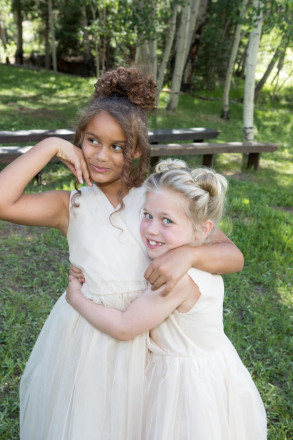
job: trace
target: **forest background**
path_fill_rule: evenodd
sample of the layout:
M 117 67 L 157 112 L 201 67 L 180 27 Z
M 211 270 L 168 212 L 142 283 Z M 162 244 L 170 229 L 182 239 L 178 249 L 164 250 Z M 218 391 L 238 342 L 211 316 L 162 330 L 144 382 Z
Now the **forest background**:
M 226 215 L 221 227 L 244 253 L 246 263 L 242 273 L 225 277 L 225 329 L 252 375 L 265 403 L 268 415 L 269 440 L 287 440 L 293 438 L 293 340 L 292 327 L 293 231 L 293 114 L 293 0 L 217 0 L 147 0 L 94 0 L 88 1 L 66 0 L 0 0 L 0 126 L 1 130 L 74 128 L 77 113 L 86 103 L 93 90 L 93 84 L 104 71 L 122 65 L 137 65 L 154 75 L 159 84 L 158 111 L 149 118 L 150 128 L 170 128 L 205 127 L 221 130 L 217 142 L 239 141 L 246 139 L 279 144 L 279 151 L 262 155 L 259 171 L 243 169 L 241 154 L 217 155 L 215 163 L 216 170 L 225 174 L 230 182 Z M 47 315 L 66 284 L 68 265 L 68 251 L 66 241 L 56 231 L 24 227 L 0 221 L 0 290 L 1 294 L 0 331 L 0 440 L 18 440 L 18 385 L 21 374 L 34 342 Z M 73 189 L 73 178 L 64 167 L 51 164 L 44 171 L 42 188 L 32 182 L 28 190 L 37 191 L 53 188 Z M 201 164 L 198 157 L 188 159 L 191 166 Z

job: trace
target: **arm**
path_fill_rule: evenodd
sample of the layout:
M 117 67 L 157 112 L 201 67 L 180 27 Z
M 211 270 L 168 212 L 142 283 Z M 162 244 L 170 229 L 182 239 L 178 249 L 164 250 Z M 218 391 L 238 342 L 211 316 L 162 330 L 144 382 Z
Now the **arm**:
M 169 293 L 174 287 L 180 278 L 192 267 L 194 267 L 207 272 L 223 274 L 232 273 L 239 271 L 243 268 L 244 260 L 242 253 L 232 241 L 221 231 L 217 230 L 214 235 L 211 242 L 198 246 L 184 246 L 171 250 L 166 254 L 152 261 L 145 273 L 145 277 L 152 285 L 152 289 L 157 289 L 166 284 L 164 294 Z
M 82 174 L 88 182 L 89 177 L 86 165 L 81 150 L 65 140 L 57 138 L 49 138 L 40 142 L 26 153 L 4 168 L 0 175 L 0 218 L 4 220 L 16 223 L 30 225 L 50 226 L 58 228 L 63 232 L 66 232 L 68 221 L 68 213 L 69 191 L 51 191 L 41 192 L 37 194 L 24 194 L 25 187 L 32 179 L 51 159 L 55 155 L 65 162 L 78 178 L 82 182 Z
M 71 275 L 69 277 L 69 285 L 66 292 L 66 299 L 70 305 L 88 321 L 92 325 L 98 329 L 108 334 L 116 339 L 126 341 L 134 338 L 138 335 L 153 328 L 169 316 L 178 306 L 192 295 L 197 296 L 197 287 L 187 274 L 178 282 L 175 289 L 167 296 L 158 295 L 159 292 L 148 291 L 133 301 L 125 311 L 121 311 L 96 304 L 84 297 L 81 291 L 81 285 L 75 277 Z M 182 289 L 185 293 L 184 299 L 182 293 Z

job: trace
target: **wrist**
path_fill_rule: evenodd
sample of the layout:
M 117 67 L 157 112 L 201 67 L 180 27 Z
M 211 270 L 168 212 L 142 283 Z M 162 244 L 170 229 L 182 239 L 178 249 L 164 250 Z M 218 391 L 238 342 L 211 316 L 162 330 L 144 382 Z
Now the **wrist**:
M 196 246 L 189 245 L 185 246 L 187 247 L 186 251 L 187 259 L 189 266 L 189 268 L 196 267 L 198 262 L 199 248 Z
M 62 139 L 55 137 L 50 137 L 45 139 L 44 139 L 37 144 L 38 147 L 44 150 L 45 155 L 46 154 L 51 158 L 58 154 L 60 141 L 62 141 Z

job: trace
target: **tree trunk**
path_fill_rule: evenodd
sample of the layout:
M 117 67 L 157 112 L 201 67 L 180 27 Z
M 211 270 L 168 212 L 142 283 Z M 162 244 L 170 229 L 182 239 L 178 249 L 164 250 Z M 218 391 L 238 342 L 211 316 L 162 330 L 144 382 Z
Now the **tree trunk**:
M 259 46 L 261 34 L 263 18 L 263 13 L 261 9 L 261 0 L 254 0 L 253 5 L 255 11 L 258 11 L 258 13 L 255 17 L 255 26 L 250 34 L 247 57 L 246 64 L 246 71 L 244 95 L 243 121 L 243 125 L 244 141 L 249 141 L 253 142 L 254 138 L 254 99 L 255 77 L 255 73 Z
M 173 13 L 170 19 L 168 31 L 166 39 L 166 44 L 163 55 L 158 74 L 157 87 L 157 101 L 164 84 L 164 77 L 167 66 L 169 59 L 174 39 L 176 27 L 176 19 L 177 17 L 178 5 L 176 4 L 175 3 Z
M 150 53 L 149 41 L 145 41 L 143 42 L 137 46 L 136 50 L 135 59 L 135 65 L 139 68 L 144 72 L 148 73 L 149 71 L 149 51 Z
M 2 42 L 4 48 L 6 51 L 7 45 L 6 47 L 7 42 L 6 44 L 6 39 L 3 25 L 2 24 L 1 17 L 0 20 L 0 38 Z
M 255 95 L 254 99 L 257 100 L 259 94 L 267 80 L 273 69 L 278 60 L 279 59 L 281 54 L 286 51 L 286 47 L 287 47 L 284 36 L 283 37 L 271 60 L 263 76 L 258 83 L 255 88 Z
M 96 78 L 99 79 L 100 75 L 100 68 L 99 49 L 100 35 L 97 30 L 95 30 L 94 35 L 94 43 L 95 53 L 96 73 Z M 94 1 L 90 0 L 90 6 L 91 8 L 94 25 L 96 26 L 97 22 L 96 11 L 96 5 Z
M 138 35 L 138 39 L 135 60 L 135 65 L 145 72 L 152 74 L 155 81 L 157 77 L 157 39 L 155 27 L 156 20 L 156 16 L 157 0 L 143 0 L 138 3 L 138 17 L 140 21 L 146 20 L 146 18 L 142 15 L 146 5 L 151 6 L 147 22 L 140 30 L 143 34 L 146 29 L 148 38 Z M 150 22 L 152 23 L 150 28 Z
M 50 29 L 51 45 L 52 56 L 53 70 L 55 72 L 57 72 L 57 66 L 56 47 L 55 35 L 54 18 L 52 3 L 52 0 L 48 0 L 48 9 L 49 25 Z
M 197 22 L 198 14 L 199 16 L 199 11 L 201 0 L 191 0 L 190 14 L 190 18 L 187 37 L 186 47 L 184 64 L 185 66 L 188 56 L 189 52 L 195 31 Z
M 45 13 L 44 22 L 44 30 L 45 50 L 45 69 L 50 70 L 51 66 L 50 57 L 50 33 L 49 20 L 48 9 Z
M 83 33 L 83 56 L 84 62 L 87 66 L 89 65 L 91 56 L 90 51 L 89 33 L 87 28 L 88 24 L 88 22 L 85 3 L 84 5 L 84 2 L 81 7 L 81 22 Z
M 22 9 L 21 0 L 14 0 L 12 4 L 13 12 L 17 30 L 17 48 L 15 54 L 15 63 L 18 64 L 23 64 L 23 31 L 22 20 L 23 22 L 22 15 Z
M 236 27 L 233 44 L 226 74 L 224 89 L 223 95 L 222 104 L 221 118 L 228 120 L 230 116 L 229 107 L 229 96 L 232 78 L 234 66 L 235 62 L 240 41 L 241 35 L 242 24 L 238 23 Z M 243 0 L 240 16 L 241 20 L 244 17 L 246 5 L 248 0 Z
M 243 54 L 242 54 L 237 66 L 236 72 L 236 76 L 241 78 L 244 79 L 245 77 L 245 64 L 247 56 L 248 43 L 247 43 L 244 49 Z
M 190 49 L 186 47 L 189 35 L 190 20 L 191 8 L 191 1 L 187 1 L 183 7 L 182 6 L 180 24 L 177 35 L 175 64 L 173 73 L 172 78 L 171 93 L 169 102 L 167 106 L 167 110 L 175 110 L 177 106 L 180 90 L 184 67 L 186 56 L 186 52 Z
M 101 75 L 103 75 L 106 69 L 106 49 L 107 43 L 105 34 L 103 34 L 101 40 L 101 52 L 100 57 L 101 71 Z M 106 29 L 107 23 L 107 14 L 106 7 L 103 7 L 101 11 L 100 16 L 101 25 L 102 29 Z
M 193 36 L 193 40 L 190 48 L 185 67 L 182 88 L 182 90 L 186 91 L 191 90 L 192 84 L 193 74 L 195 69 L 197 57 L 200 41 L 201 31 L 203 27 L 206 20 L 209 0 L 201 0 L 200 5 L 198 12 L 198 17 L 197 17 L 195 30 Z

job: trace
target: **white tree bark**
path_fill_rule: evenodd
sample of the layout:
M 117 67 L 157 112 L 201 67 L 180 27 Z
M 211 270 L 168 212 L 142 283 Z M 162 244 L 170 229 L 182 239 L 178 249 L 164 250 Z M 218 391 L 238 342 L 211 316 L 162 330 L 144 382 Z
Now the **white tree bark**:
M 197 33 L 199 29 L 203 24 L 206 20 L 208 7 L 209 3 L 209 0 L 201 0 L 197 15 L 195 28 L 193 34 L 192 40 L 190 43 L 190 47 L 188 53 L 183 76 L 183 83 L 191 85 L 193 73 L 195 62 L 197 55 Z
M 244 95 L 243 121 L 243 125 L 244 141 L 249 141 L 253 142 L 254 138 L 254 100 L 255 78 L 255 74 L 260 40 L 263 20 L 263 13 L 261 9 L 261 0 L 254 0 L 253 5 L 255 11 L 259 11 L 255 17 L 255 25 L 250 35 L 246 63 L 246 71 Z
M 186 58 L 187 44 L 189 33 L 190 20 L 191 6 L 191 0 L 187 0 L 186 4 L 182 7 L 180 23 L 177 35 L 176 48 L 176 53 L 175 64 L 173 73 L 172 78 L 171 93 L 169 102 L 167 106 L 167 110 L 175 110 L 177 106 L 178 102 L 181 84 L 184 67 L 185 60 Z
M 51 45 L 52 57 L 53 71 L 56 72 L 57 72 L 57 64 L 56 49 L 55 32 L 54 21 L 54 17 L 52 5 L 52 0 L 48 0 L 48 11 L 49 23 L 50 33 Z
M 152 34 L 148 28 L 149 24 L 146 24 L 146 31 L 152 35 L 147 39 L 142 39 L 138 34 L 138 41 L 136 50 L 135 61 L 135 65 L 139 68 L 146 73 L 151 73 L 156 82 L 157 76 L 157 38 L 155 28 L 152 28 Z M 140 8 L 138 9 L 144 10 L 144 3 L 147 2 L 151 5 L 151 12 L 149 18 L 151 19 L 152 23 L 156 23 L 157 5 L 157 0 L 142 0 L 140 3 Z M 145 19 L 142 15 L 141 20 Z
M 171 50 L 173 43 L 175 34 L 176 26 L 176 22 L 178 7 L 177 3 L 174 7 L 173 13 L 170 19 L 168 31 L 166 39 L 166 45 L 164 51 L 162 60 L 159 69 L 158 73 L 157 88 L 157 98 L 158 98 L 163 87 L 164 83 L 164 77 L 167 66 L 170 56 Z
M 201 2 L 201 0 L 191 0 L 190 17 L 187 39 L 185 57 L 184 64 L 186 63 L 189 52 L 191 45 L 194 33 L 196 28 L 197 20 L 199 13 L 200 6 Z
M 229 62 L 226 74 L 224 89 L 223 94 L 222 105 L 221 118 L 228 119 L 230 115 L 229 106 L 229 96 L 234 67 L 237 54 L 240 41 L 241 35 L 242 24 L 238 23 L 236 27 L 233 44 L 232 48 Z M 240 14 L 240 18 L 243 18 L 245 14 L 245 10 L 248 0 L 243 0 L 241 12 Z

